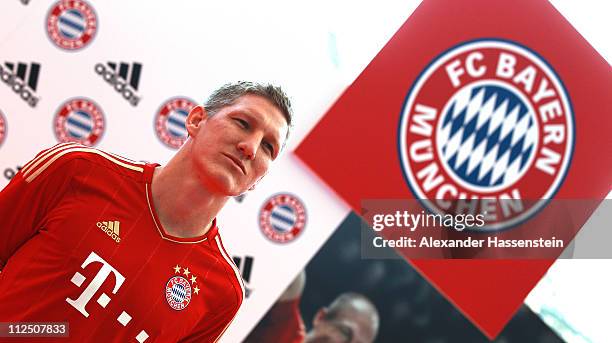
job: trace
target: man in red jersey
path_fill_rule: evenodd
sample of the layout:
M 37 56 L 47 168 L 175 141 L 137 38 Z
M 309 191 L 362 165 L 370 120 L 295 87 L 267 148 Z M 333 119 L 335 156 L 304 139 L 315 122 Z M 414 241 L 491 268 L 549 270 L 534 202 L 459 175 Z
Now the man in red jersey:
M 67 323 L 69 327 L 53 331 L 64 331 L 71 341 L 136 342 L 214 342 L 220 337 L 234 317 L 244 298 L 244 286 L 238 270 L 222 245 L 215 218 L 228 199 L 251 189 L 265 175 L 286 141 L 291 123 L 291 104 L 280 88 L 246 82 L 225 85 L 214 92 L 203 106 L 192 108 L 185 125 L 190 137 L 165 167 L 136 162 L 107 152 L 71 143 L 60 144 L 39 154 L 18 173 L 0 194 L 0 323 L 42 322 Z

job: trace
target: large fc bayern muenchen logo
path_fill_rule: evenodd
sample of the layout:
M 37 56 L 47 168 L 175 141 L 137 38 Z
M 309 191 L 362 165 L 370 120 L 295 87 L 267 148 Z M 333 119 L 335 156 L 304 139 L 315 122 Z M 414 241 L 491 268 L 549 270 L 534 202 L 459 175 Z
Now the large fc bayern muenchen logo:
M 97 144 L 104 132 L 105 123 L 103 113 L 99 106 L 91 100 L 86 98 L 73 98 L 62 104 L 57 111 L 54 121 L 54 128 L 57 139 L 61 142 L 76 142 L 84 145 L 93 146 Z
M 486 222 L 485 230 L 502 230 L 521 223 L 541 209 L 558 190 L 567 172 L 572 157 L 574 138 L 574 121 L 571 104 L 562 82 L 543 58 L 527 48 L 510 41 L 487 39 L 460 44 L 437 57 L 421 74 L 408 94 L 401 117 L 398 135 L 399 152 L 404 175 L 413 193 L 429 210 L 439 213 L 462 213 L 485 214 Z
M 170 148 L 179 149 L 186 140 L 188 136 L 187 130 L 185 126 L 185 122 L 191 109 L 196 106 L 195 102 L 188 98 L 182 97 L 179 97 L 170 99 L 163 103 L 156 113 L 155 120 L 155 130 L 159 139 Z
M 166 299 L 171 308 L 178 311 L 186 308 L 191 301 L 192 293 L 192 289 L 190 284 L 188 280 L 181 276 L 174 276 L 167 282 L 165 294 L 166 294 Z
M 98 26 L 97 18 L 93 9 L 87 2 L 80 0 L 61 0 L 54 4 L 49 11 L 47 16 L 46 25 L 48 35 L 52 42 L 60 48 L 67 50 L 76 50 L 81 49 L 88 45 L 93 39 L 96 33 Z
M 306 222 L 306 211 L 302 201 L 295 196 L 290 194 L 277 194 L 266 200 L 260 211 L 259 218 L 259 224 L 262 231 L 266 237 L 275 242 L 284 243 L 290 242 L 297 238 L 304 229 Z

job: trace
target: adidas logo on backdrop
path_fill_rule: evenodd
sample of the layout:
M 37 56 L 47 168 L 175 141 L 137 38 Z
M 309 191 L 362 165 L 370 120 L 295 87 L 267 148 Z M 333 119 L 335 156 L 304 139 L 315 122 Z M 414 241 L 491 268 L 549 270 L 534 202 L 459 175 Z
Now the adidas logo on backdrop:
M 99 63 L 95 65 L 95 72 L 99 75 L 119 93 L 133 106 L 137 106 L 141 98 L 137 93 L 143 64 L 135 62 L 131 64 L 122 62 L 118 63 L 111 62 L 107 62 L 106 65 Z
M 33 62 L 29 64 L 20 62 L 16 64 L 9 62 L 5 62 L 4 65 L 0 65 L 0 77 L 4 83 L 5 83 L 26 102 L 32 107 L 36 106 L 40 98 L 37 96 L 36 91 L 41 65 Z

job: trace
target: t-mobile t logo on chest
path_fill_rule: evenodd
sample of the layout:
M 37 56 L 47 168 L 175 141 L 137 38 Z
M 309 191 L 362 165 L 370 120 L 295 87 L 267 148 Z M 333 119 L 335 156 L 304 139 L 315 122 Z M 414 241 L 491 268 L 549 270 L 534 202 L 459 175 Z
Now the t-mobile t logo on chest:
M 126 278 L 101 257 L 92 251 L 81 266 L 82 269 L 95 262 L 100 262 L 102 266 L 93 279 L 77 299 L 66 298 L 66 301 L 86 317 L 89 317 L 89 313 L 86 311 L 86 307 L 90 301 L 98 291 L 102 285 L 107 279 L 111 273 L 114 274 L 115 283 L 112 292 L 115 295 L 126 279 Z M 124 310 L 117 318 L 118 323 L 125 327 L 131 322 L 132 316 Z M 80 272 L 76 272 L 70 281 L 78 287 L 82 286 L 86 278 Z M 103 293 L 97 298 L 97 302 L 102 308 L 106 308 L 111 299 L 107 294 Z M 145 330 L 141 330 L 135 338 L 140 343 L 146 341 L 149 335 Z
M 83 269 L 93 262 L 98 262 L 102 263 L 102 267 L 98 272 L 93 279 L 77 299 L 66 298 L 66 301 L 80 312 L 86 317 L 89 317 L 89 313 L 86 311 L 85 307 L 102 285 L 111 273 L 113 273 L 116 281 L 112 293 L 116 294 L 126 278 L 122 275 L 107 262 L 94 252 L 91 252 L 81 267 Z M 78 287 L 81 287 L 86 278 L 80 272 L 76 272 L 70 281 Z M 103 292 L 99 297 L 97 301 L 104 309 L 110 301 L 110 297 Z

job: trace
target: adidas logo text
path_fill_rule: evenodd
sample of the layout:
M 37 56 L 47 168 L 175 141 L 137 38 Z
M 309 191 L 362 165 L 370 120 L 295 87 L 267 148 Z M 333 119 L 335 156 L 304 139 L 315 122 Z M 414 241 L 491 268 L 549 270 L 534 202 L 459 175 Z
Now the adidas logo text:
M 112 62 L 108 62 L 106 65 L 99 63 L 95 65 L 95 72 L 100 75 L 108 83 L 132 105 L 137 106 L 141 98 L 135 93 L 138 89 L 139 81 L 142 69 L 142 64 L 133 62 L 130 69 L 130 64 L 122 62 L 118 65 Z M 128 83 L 128 73 L 130 74 Z
M 40 64 L 36 63 L 30 63 L 29 68 L 26 63 L 21 63 L 16 64 L 7 62 L 0 66 L 0 78 L 16 93 L 26 102 L 32 107 L 36 106 L 39 100 L 35 93 L 37 86 L 38 79 L 40 71 Z M 26 80 L 26 73 L 27 77 L 27 83 Z
M 118 221 L 105 221 L 101 222 L 97 222 L 96 226 L 98 227 L 114 240 L 119 244 L 121 240 L 119 236 L 119 232 L 120 222 Z

